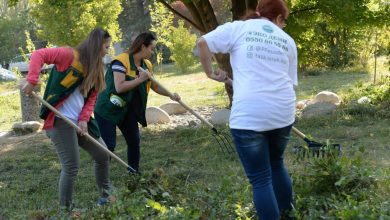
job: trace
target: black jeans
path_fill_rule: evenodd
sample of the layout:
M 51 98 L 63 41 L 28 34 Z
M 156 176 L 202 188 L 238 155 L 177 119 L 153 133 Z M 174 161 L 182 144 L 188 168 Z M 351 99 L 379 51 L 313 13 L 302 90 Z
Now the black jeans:
M 114 151 L 116 146 L 116 127 L 118 126 L 127 143 L 127 152 L 128 164 L 137 171 L 139 170 L 140 152 L 140 134 L 137 120 L 135 115 L 130 109 L 125 117 L 119 125 L 105 119 L 99 115 L 95 113 L 95 117 L 99 126 L 100 131 L 103 139 L 107 146 L 109 150 Z

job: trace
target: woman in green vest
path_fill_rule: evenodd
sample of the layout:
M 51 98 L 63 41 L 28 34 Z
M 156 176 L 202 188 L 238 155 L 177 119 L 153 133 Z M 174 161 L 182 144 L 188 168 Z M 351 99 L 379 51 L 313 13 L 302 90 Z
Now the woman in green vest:
M 94 113 L 100 129 L 102 133 L 102 137 L 109 150 L 114 151 L 116 144 L 116 127 L 119 128 L 127 143 L 127 150 L 128 164 L 138 172 L 139 168 L 140 154 L 140 136 L 138 122 L 143 126 L 147 126 L 145 113 L 148 95 L 150 88 L 160 95 L 169 96 L 168 92 L 154 84 L 148 78 L 148 74 L 140 69 L 148 70 L 152 74 L 152 63 L 147 59 L 151 56 L 156 45 L 156 37 L 151 33 L 142 33 L 136 37 L 130 49 L 126 52 L 115 57 L 106 73 L 105 79 L 106 81 L 106 88 L 98 97 Z M 175 93 L 171 100 L 179 101 L 180 97 Z
M 87 37 L 84 41 L 75 48 L 65 47 L 41 49 L 33 52 L 31 57 L 28 74 L 26 78 L 27 82 L 23 89 L 24 93 L 31 94 L 35 85 L 38 83 L 39 75 L 44 64 L 55 64 L 50 74 L 43 98 L 60 112 L 80 127 L 83 133 L 77 133 L 76 129 L 71 126 L 48 109 L 43 106 L 40 113 L 40 117 L 45 120 L 43 128 L 55 146 L 61 165 L 61 172 L 59 182 L 59 189 L 60 205 L 61 211 L 72 213 L 72 196 L 76 178 L 80 164 L 79 151 L 79 146 L 88 152 L 94 160 L 96 182 L 101 194 L 98 204 L 103 205 L 109 200 L 109 195 L 110 185 L 108 176 L 109 172 L 109 158 L 107 154 L 84 136 L 82 134 L 88 132 L 101 143 L 105 144 L 100 137 L 98 127 L 93 125 L 91 117 L 96 100 L 97 94 L 104 89 L 104 84 L 103 63 L 102 58 L 107 52 L 111 42 L 111 38 L 108 32 L 100 28 L 95 28 Z

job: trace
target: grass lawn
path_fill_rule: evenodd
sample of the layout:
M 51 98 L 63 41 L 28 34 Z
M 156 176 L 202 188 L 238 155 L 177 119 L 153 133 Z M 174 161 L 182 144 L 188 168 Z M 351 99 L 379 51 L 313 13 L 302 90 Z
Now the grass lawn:
M 163 129 L 158 126 L 150 126 L 142 129 L 141 150 L 141 176 L 129 176 L 123 166 L 115 161 L 111 163 L 111 177 L 119 201 L 110 206 L 101 208 L 95 205 L 98 195 L 95 188 L 91 158 L 81 150 L 81 164 L 75 189 L 74 200 L 75 204 L 82 209 L 82 219 L 254 219 L 255 214 L 252 202 L 251 189 L 237 156 L 227 157 L 220 152 L 207 127 L 171 129 Z M 355 177 L 355 183 L 366 177 L 378 186 L 374 189 L 360 194 L 339 195 L 336 189 L 324 195 L 309 187 L 322 184 L 320 180 L 331 179 L 330 171 L 317 172 L 317 182 L 302 182 L 302 178 L 310 174 L 311 160 L 298 161 L 292 151 L 293 145 L 302 145 L 303 141 L 293 135 L 286 153 L 286 163 L 293 178 L 296 201 L 296 216 L 305 219 L 317 219 L 321 216 L 326 219 L 355 219 L 360 214 L 366 219 L 390 218 L 390 168 L 390 152 L 388 148 L 390 140 L 390 120 L 389 116 L 351 115 L 339 111 L 331 116 L 309 119 L 298 119 L 295 126 L 317 141 L 339 143 L 344 147 L 345 156 L 364 148 L 364 152 L 358 152 L 362 159 L 361 163 L 350 162 L 356 156 L 344 157 L 333 164 L 335 168 L 345 171 L 337 183 L 343 191 L 350 186 L 342 183 Z M 42 219 L 57 216 L 58 202 L 57 188 L 60 166 L 54 148 L 43 133 L 18 138 L 0 140 L 0 219 Z M 222 84 L 209 80 L 198 66 L 186 74 L 179 74 L 172 66 L 165 66 L 163 74 L 156 73 L 156 79 L 173 92 L 178 92 L 185 103 L 192 107 L 210 105 L 225 107 L 227 102 Z M 369 82 L 372 78 L 372 74 L 362 73 L 325 72 L 318 75 L 306 75 L 300 77 L 300 84 L 297 93 L 298 99 L 306 99 L 323 90 L 329 90 L 340 94 L 344 97 L 349 96 L 350 89 L 358 82 Z M 20 106 L 17 101 L 18 93 L 8 97 L 0 97 L 1 110 L 0 117 L 1 125 L 0 130 L 9 130 L 13 123 L 20 120 Z M 148 106 L 158 106 L 170 100 L 152 92 L 148 102 Z M 117 155 L 126 160 L 126 145 L 122 136 L 118 136 Z M 222 132 L 229 133 L 228 127 L 221 127 Z M 355 186 L 357 191 L 362 189 Z

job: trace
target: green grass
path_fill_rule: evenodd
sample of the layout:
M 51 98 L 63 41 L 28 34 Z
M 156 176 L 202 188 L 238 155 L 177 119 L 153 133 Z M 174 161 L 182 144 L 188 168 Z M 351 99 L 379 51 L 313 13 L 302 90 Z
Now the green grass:
M 1 108 L 0 113 L 0 131 L 6 131 L 11 130 L 13 124 L 21 121 L 21 116 L 20 97 L 19 92 L 10 94 L 0 96 L 0 104 Z
M 164 73 L 162 74 L 156 71 L 155 78 L 166 88 L 172 93 L 177 92 L 181 97 L 183 102 L 192 107 L 196 107 L 212 105 L 223 107 L 229 106 L 228 99 L 223 84 L 209 79 L 202 71 L 200 66 L 196 66 L 189 71 L 188 73 L 184 74 L 179 74 L 177 70 L 171 65 L 167 65 L 164 69 Z M 151 91 L 148 103 L 149 106 L 159 106 L 171 100 L 167 97 L 163 97 Z
M 7 92 L 13 91 L 18 89 L 17 82 L 13 81 L 0 81 L 0 94 Z
M 346 93 L 348 89 L 355 85 L 357 82 L 361 81 L 365 82 L 370 81 L 371 75 L 364 72 L 357 72 L 351 73 L 347 72 L 347 73 L 339 71 L 329 71 L 315 76 L 302 74 L 299 78 L 299 84 L 296 90 L 298 100 L 306 99 L 310 99 L 314 97 L 318 93 L 324 90 L 334 92 L 340 95 L 342 95 Z
M 115 204 L 108 207 L 100 208 L 95 205 L 98 195 L 95 189 L 91 158 L 81 150 L 81 165 L 75 189 L 74 201 L 78 207 L 84 208 L 82 219 L 254 219 L 255 214 L 252 202 L 251 189 L 240 163 L 236 157 L 229 158 L 222 155 L 212 137 L 209 128 L 203 126 L 198 128 L 163 129 L 157 125 L 142 129 L 141 152 L 141 162 L 142 176 L 129 176 L 123 166 L 115 161 L 111 163 L 111 179 L 116 189 L 118 200 Z M 328 193 L 324 196 L 309 191 L 309 185 L 316 186 L 315 178 L 331 179 L 326 176 L 328 171 L 314 172 L 319 168 L 312 165 L 312 160 L 297 161 L 291 146 L 304 144 L 302 140 L 293 135 L 286 153 L 286 162 L 295 184 L 296 198 L 296 215 L 304 219 L 316 219 L 320 217 L 330 219 L 356 219 L 360 215 L 365 219 L 390 218 L 390 205 L 388 201 L 390 194 L 390 154 L 389 150 L 390 118 L 386 115 L 350 115 L 340 110 L 335 115 L 311 119 L 298 119 L 295 126 L 318 142 L 342 143 L 345 156 L 341 164 L 324 163 L 329 169 L 349 180 L 354 174 L 349 170 L 362 170 L 361 179 L 353 180 L 358 183 L 372 176 L 377 187 L 356 189 L 356 193 L 344 195 L 336 190 Z M 58 203 L 57 184 L 60 167 L 54 148 L 49 140 L 42 133 L 15 139 L 0 140 L 0 219 L 42 219 L 57 216 Z M 223 92 L 223 86 L 208 79 L 197 67 L 186 74 L 178 74 L 172 66 L 164 67 L 165 74 L 156 74 L 156 79 L 173 92 L 178 92 L 185 103 L 192 107 L 211 105 L 223 107 L 228 104 Z M 299 99 L 310 98 L 320 91 L 326 89 L 349 97 L 348 91 L 359 81 L 367 82 L 373 75 L 361 73 L 324 72 L 318 75 L 301 77 L 297 95 Z M 11 108 L 14 98 L 5 98 L 0 108 L 5 109 L 0 116 L 2 122 L 12 124 L 12 114 L 19 114 L 17 109 Z M 159 106 L 170 99 L 151 93 L 148 105 Z M 122 158 L 126 160 L 126 143 L 120 134 L 116 153 Z M 361 164 L 352 161 L 357 149 L 365 148 Z M 224 133 L 229 133 L 228 128 L 220 127 Z M 317 175 L 312 181 L 309 174 Z M 11 115 L 2 115 L 8 111 Z M 364 169 L 370 170 L 363 174 Z

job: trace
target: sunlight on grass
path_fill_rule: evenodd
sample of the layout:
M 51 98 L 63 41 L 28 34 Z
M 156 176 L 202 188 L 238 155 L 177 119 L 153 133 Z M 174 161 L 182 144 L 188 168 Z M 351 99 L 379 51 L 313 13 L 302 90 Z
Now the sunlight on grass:
M 17 83 L 19 82 L 15 81 L 0 81 L 0 96 L 3 93 L 14 91 L 18 89 L 18 85 Z
M 166 88 L 172 93 L 177 92 L 181 97 L 183 102 L 192 107 L 211 105 L 222 107 L 228 106 L 228 98 L 226 97 L 226 93 L 220 91 L 224 91 L 224 84 L 214 81 L 210 79 L 198 68 L 189 73 L 183 74 L 173 71 L 171 66 L 167 66 L 167 71 L 162 74 L 156 74 L 156 79 Z M 148 106 L 159 106 L 167 102 L 171 102 L 170 98 L 161 96 L 153 92 L 150 92 L 148 102 Z
M 0 131 L 6 131 L 11 130 L 12 125 L 17 122 L 21 121 L 20 98 L 19 93 L 15 93 L 8 95 L 4 96 L 0 96 L 0 109 L 1 107 L 0 114 Z
M 158 125 L 150 125 L 146 128 L 141 128 L 141 159 L 140 168 L 143 175 L 129 175 L 124 167 L 113 159 L 110 164 L 110 176 L 118 201 L 114 204 L 102 208 L 95 205 L 100 195 L 96 190 L 93 171 L 93 161 L 85 151 L 80 150 L 80 168 L 75 187 L 74 200 L 76 207 L 84 210 L 82 219 L 255 219 L 255 212 L 252 200 L 252 189 L 246 177 L 237 155 L 229 157 L 222 154 L 218 144 L 213 138 L 209 127 L 202 125 L 196 128 L 186 127 L 171 128 Z M 324 218 L 332 219 L 341 212 L 351 212 L 372 213 L 373 219 L 380 219 L 380 214 L 386 219 L 390 214 L 386 205 L 390 194 L 390 157 L 388 148 L 390 129 L 388 116 L 377 113 L 376 109 L 358 109 L 356 114 L 348 113 L 342 104 L 334 115 L 307 119 L 298 118 L 294 125 L 308 136 L 321 143 L 340 143 L 343 147 L 343 159 L 331 161 L 314 159 L 298 161 L 291 147 L 304 144 L 303 140 L 293 134 L 286 150 L 285 159 L 289 172 L 293 176 L 294 188 L 298 215 L 304 216 L 308 219 L 320 219 L 307 217 L 314 212 Z M 0 204 L 0 218 L 13 219 L 62 219 L 58 216 L 58 179 L 61 168 L 55 149 L 49 139 L 42 134 L 20 140 L 6 139 L 0 143 L 0 201 L 10 201 Z M 179 92 L 183 101 L 191 107 L 210 106 L 224 107 L 228 105 L 223 84 L 209 80 L 197 65 L 187 73 L 180 73 L 171 65 L 164 65 L 162 73 L 156 70 L 156 79 L 172 92 Z M 300 75 L 300 84 L 297 91 L 298 99 L 310 98 L 322 90 L 331 90 L 349 99 L 357 82 L 370 83 L 372 73 L 327 71 L 316 75 Z M 12 124 L 20 119 L 20 103 L 18 94 L 14 94 L 1 98 L 0 130 L 9 129 Z M 351 184 L 359 180 L 367 180 L 370 185 L 357 191 L 350 195 L 340 195 L 341 200 L 335 200 L 340 186 L 349 189 L 347 183 L 343 186 L 343 182 L 348 180 Z M 122 135 L 118 134 L 116 154 L 126 161 L 127 153 L 126 143 Z M 171 100 L 151 91 L 148 106 L 159 106 Z M 353 164 L 349 155 L 361 149 L 365 151 L 360 153 L 361 163 Z M 321 198 L 315 191 L 326 187 L 336 188 Z M 220 131 L 229 134 L 229 127 L 221 126 Z M 376 184 L 380 185 L 376 191 L 367 191 Z M 357 195 L 363 196 L 361 200 L 354 200 Z M 363 162 L 368 165 L 358 169 Z M 322 166 L 311 167 L 316 163 Z M 336 172 L 337 178 L 330 173 Z M 319 184 L 324 187 L 315 188 Z

